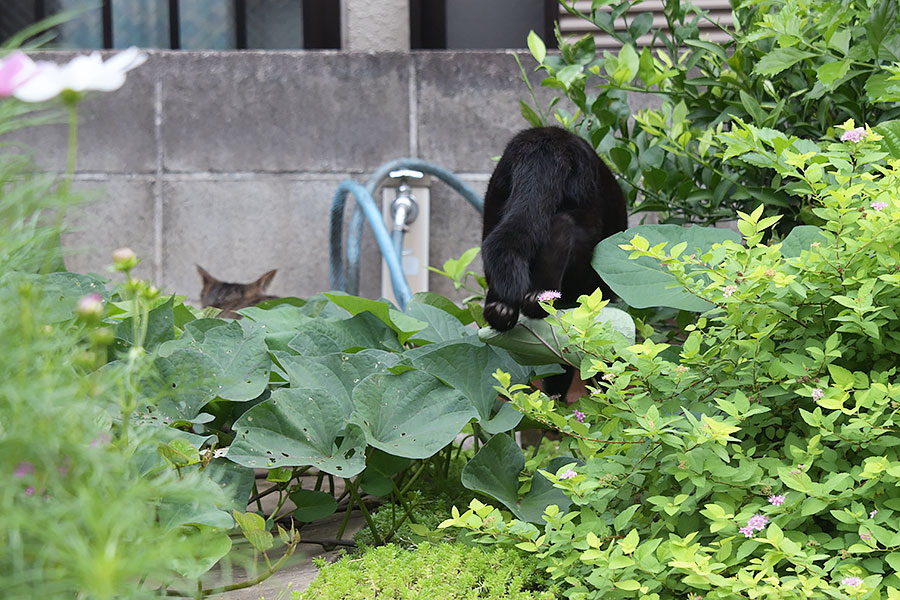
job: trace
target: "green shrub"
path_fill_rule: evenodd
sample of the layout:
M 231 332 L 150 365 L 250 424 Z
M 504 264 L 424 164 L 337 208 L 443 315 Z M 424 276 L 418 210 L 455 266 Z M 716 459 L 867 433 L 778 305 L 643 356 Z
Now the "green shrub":
M 318 576 L 304 593 L 294 592 L 294 600 L 439 599 L 548 600 L 557 597 L 542 579 L 533 559 L 525 558 L 515 551 L 497 548 L 491 550 L 454 544 L 432 544 L 424 543 L 414 550 L 406 550 L 392 544 L 368 549 L 359 557 L 344 556 L 334 564 L 322 566 Z
M 719 242 L 702 244 L 697 228 L 643 226 L 601 242 L 594 257 L 600 274 L 630 273 L 629 287 L 612 286 L 625 301 L 639 305 L 664 300 L 668 306 L 702 312 L 672 344 L 654 342 L 650 331 L 642 342 L 633 345 L 594 318 L 605 303 L 597 295 L 582 299 L 581 307 L 556 317 L 571 341 L 568 350 L 582 357 L 581 375 L 593 378 L 593 393 L 578 404 L 584 423 L 537 393 L 527 393 L 499 375 L 506 393 L 520 409 L 566 434 L 585 465 L 562 464 L 544 476 L 570 498 L 572 505 L 546 510 L 542 527 L 514 520 L 477 501 L 445 523 L 478 531 L 484 543 L 504 542 L 534 553 L 569 598 L 717 599 L 748 598 L 900 598 L 900 430 L 897 426 L 900 390 L 900 161 L 888 154 L 895 141 L 849 122 L 837 128 L 844 142 L 815 142 L 748 125 L 716 139 L 736 157 L 751 153 L 765 161 L 823 224 L 796 228 L 783 242 L 766 244 L 761 240 L 779 217 L 762 217 L 762 209 L 738 214 L 741 239 L 725 229 L 704 232 Z
M 831 136 L 834 126 L 850 118 L 873 125 L 899 116 L 900 82 L 893 78 L 900 55 L 900 20 L 896 0 L 839 2 L 831 0 L 755 0 L 732 2 L 735 26 L 724 43 L 705 41 L 697 24 L 711 18 L 689 1 L 664 1 L 665 26 L 655 26 L 650 12 L 621 17 L 633 4 L 637 12 L 642 5 L 632 0 L 595 0 L 588 11 L 580 12 L 573 1 L 561 0 L 567 11 L 591 22 L 623 45 L 619 52 L 597 51 L 592 35 L 577 41 L 559 40 L 560 54 L 547 54 L 542 41 L 533 33 L 528 42 L 540 68 L 548 74 L 541 84 L 561 94 L 551 105 L 558 120 L 593 143 L 601 155 L 612 160 L 634 211 L 659 211 L 664 223 L 698 222 L 706 224 L 733 219 L 735 210 L 749 211 L 762 201 L 772 211 L 789 215 L 780 225 L 784 232 L 796 221 L 807 221 L 808 212 L 752 154 L 730 161 L 716 135 L 727 130 L 735 119 L 805 138 Z M 627 102 L 627 92 L 654 95 L 662 101 L 661 108 L 632 114 Z M 542 112 L 523 104 L 523 115 L 535 125 L 548 120 Z M 637 41 L 645 35 L 651 40 L 644 44 Z

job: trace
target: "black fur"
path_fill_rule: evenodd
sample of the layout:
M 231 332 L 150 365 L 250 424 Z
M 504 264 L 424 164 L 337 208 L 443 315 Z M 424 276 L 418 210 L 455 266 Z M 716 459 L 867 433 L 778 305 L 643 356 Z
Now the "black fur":
M 627 211 L 623 194 L 612 173 L 586 141 L 562 128 L 543 127 L 520 131 L 508 144 L 492 176 L 485 196 L 483 230 L 482 255 L 488 289 L 483 316 L 493 328 L 501 331 L 513 328 L 520 312 L 535 319 L 546 315 L 536 302 L 537 293 L 547 290 L 558 290 L 562 296 L 554 305 L 561 307 L 572 306 L 581 294 L 590 294 L 599 286 L 607 298 L 613 294 L 590 265 L 594 247 L 599 241 L 627 228 Z

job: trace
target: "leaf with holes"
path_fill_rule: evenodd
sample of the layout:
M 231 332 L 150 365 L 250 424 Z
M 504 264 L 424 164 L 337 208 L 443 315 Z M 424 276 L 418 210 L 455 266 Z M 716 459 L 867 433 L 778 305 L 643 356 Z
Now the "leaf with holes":
M 352 391 L 361 380 L 373 373 L 385 373 L 391 367 L 395 366 L 399 359 L 398 354 L 374 350 L 366 350 L 355 354 L 330 354 L 322 356 L 300 356 L 281 353 L 276 353 L 276 358 L 286 373 L 292 387 L 307 388 L 319 388 L 327 391 L 340 402 L 346 419 L 350 417 L 353 410 Z
M 362 381 L 353 391 L 354 412 L 351 420 L 362 428 L 369 444 L 390 454 L 411 458 L 428 458 L 452 441 L 470 419 L 478 416 L 472 405 L 459 391 L 445 385 L 435 377 L 424 372 L 412 370 L 398 375 L 390 374 L 373 374 Z
M 342 407 L 339 401 L 326 391 L 320 389 L 282 388 L 273 392 L 270 398 L 247 411 L 234 424 L 235 440 L 230 447 L 227 457 L 238 464 L 254 468 L 268 468 L 284 466 L 313 466 L 324 472 L 341 477 L 353 477 L 365 468 L 365 435 L 359 427 L 346 424 Z
M 157 356 L 153 363 L 154 372 L 149 376 L 142 387 L 141 394 L 147 402 L 164 420 L 193 420 L 205 405 L 217 396 L 214 387 L 219 370 L 214 361 L 207 355 L 192 349 L 178 348 L 166 356 Z

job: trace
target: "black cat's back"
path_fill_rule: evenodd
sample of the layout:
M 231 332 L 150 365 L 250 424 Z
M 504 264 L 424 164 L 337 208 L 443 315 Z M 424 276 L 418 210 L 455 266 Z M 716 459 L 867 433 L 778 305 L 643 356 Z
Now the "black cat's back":
M 515 323 L 520 312 L 538 318 L 544 314 L 536 302 L 536 295 L 543 290 L 557 290 L 563 295 L 557 305 L 573 304 L 580 295 L 590 293 L 600 286 L 608 297 L 611 293 L 590 265 L 593 249 L 600 240 L 627 228 L 627 211 L 623 194 L 613 174 L 586 141 L 564 129 L 552 126 L 522 130 L 509 142 L 492 176 L 485 196 L 482 253 L 488 289 L 485 305 L 485 316 L 491 326 L 499 330 L 510 329 Z

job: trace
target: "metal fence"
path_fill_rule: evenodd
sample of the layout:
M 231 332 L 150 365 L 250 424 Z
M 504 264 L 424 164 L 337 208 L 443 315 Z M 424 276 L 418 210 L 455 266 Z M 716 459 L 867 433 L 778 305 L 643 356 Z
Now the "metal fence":
M 55 29 L 54 46 L 66 48 L 122 48 L 134 45 L 145 48 L 192 49 L 241 49 L 340 48 L 339 2 L 331 0 L 103 0 L 97 8 L 97 1 L 75 0 L 2 0 L 0 10 L 0 42 L 29 25 L 57 12 L 90 6 L 73 19 Z

